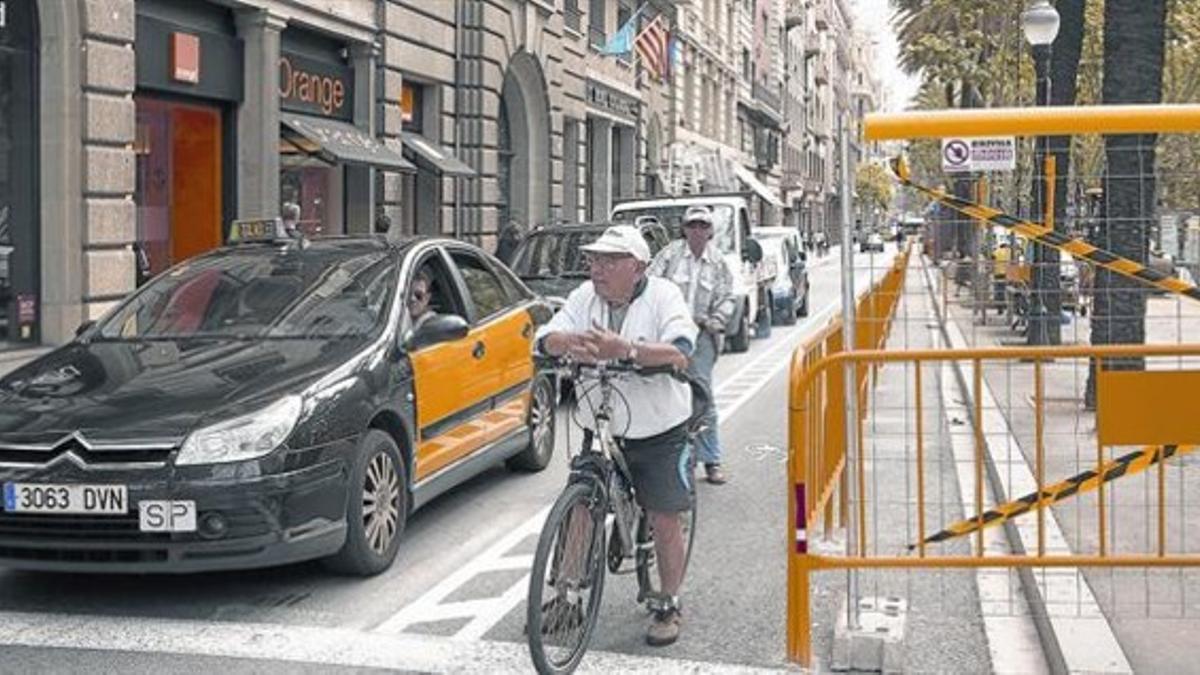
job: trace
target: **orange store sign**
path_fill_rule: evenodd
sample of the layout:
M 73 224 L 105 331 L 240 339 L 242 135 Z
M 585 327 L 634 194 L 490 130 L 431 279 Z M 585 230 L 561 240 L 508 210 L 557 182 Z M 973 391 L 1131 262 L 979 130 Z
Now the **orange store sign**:
M 352 117 L 350 104 L 353 94 L 353 83 L 352 70 L 347 66 L 325 62 L 291 53 L 285 53 L 279 60 L 279 92 L 282 109 L 347 120 Z

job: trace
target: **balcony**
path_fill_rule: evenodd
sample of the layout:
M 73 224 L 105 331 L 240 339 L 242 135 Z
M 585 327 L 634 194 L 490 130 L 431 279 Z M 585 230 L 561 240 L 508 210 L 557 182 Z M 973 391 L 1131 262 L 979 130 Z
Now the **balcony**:
M 785 11 L 785 29 L 790 30 L 805 24 L 805 15 L 804 0 L 787 0 Z
M 829 67 L 827 63 L 821 60 L 814 69 L 814 81 L 816 85 L 821 86 L 829 85 L 830 80 Z
M 777 112 L 782 112 L 782 107 L 781 96 L 777 87 L 769 86 L 759 81 L 754 81 L 752 89 L 752 94 L 753 98 L 763 103 L 768 107 Z
M 815 7 L 814 14 L 814 25 L 817 31 L 821 32 L 828 31 L 830 27 L 829 10 L 826 2 L 819 0 Z

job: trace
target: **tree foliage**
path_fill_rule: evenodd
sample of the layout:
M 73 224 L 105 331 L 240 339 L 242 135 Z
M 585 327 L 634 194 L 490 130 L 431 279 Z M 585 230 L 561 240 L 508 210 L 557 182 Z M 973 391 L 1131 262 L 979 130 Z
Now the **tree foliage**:
M 866 163 L 858 166 L 856 178 L 856 191 L 858 199 L 869 206 L 876 207 L 881 211 L 885 212 L 889 209 L 893 196 L 893 181 L 890 175 L 881 165 L 873 163 Z

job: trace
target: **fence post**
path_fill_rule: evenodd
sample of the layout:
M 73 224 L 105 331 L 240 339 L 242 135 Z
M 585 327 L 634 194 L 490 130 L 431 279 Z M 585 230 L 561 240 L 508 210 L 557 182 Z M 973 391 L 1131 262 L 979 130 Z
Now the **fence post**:
M 841 170 L 841 200 L 842 238 L 841 261 L 844 346 L 847 352 L 851 352 L 857 348 L 855 337 L 855 290 L 853 256 L 853 225 L 851 207 L 853 188 L 850 175 L 849 158 L 849 137 L 845 116 L 840 120 Z M 856 364 L 847 360 L 843 366 L 847 383 L 845 388 L 847 413 L 845 417 L 846 453 L 846 474 L 851 478 L 843 484 L 848 487 L 849 514 L 847 530 L 848 555 L 858 555 L 858 528 L 861 524 L 856 521 L 856 504 L 859 500 L 857 479 L 858 450 L 857 431 L 859 423 Z M 858 600 L 859 596 L 857 572 L 851 568 L 848 572 L 847 587 L 847 613 L 848 627 L 853 630 L 859 629 Z
M 799 382 L 804 376 L 805 348 L 801 347 L 793 357 L 789 388 L 788 525 L 787 653 L 790 660 L 808 668 L 811 662 L 811 642 L 810 561 L 808 553 L 808 516 L 810 511 L 807 491 L 808 439 L 809 390 L 799 391 Z

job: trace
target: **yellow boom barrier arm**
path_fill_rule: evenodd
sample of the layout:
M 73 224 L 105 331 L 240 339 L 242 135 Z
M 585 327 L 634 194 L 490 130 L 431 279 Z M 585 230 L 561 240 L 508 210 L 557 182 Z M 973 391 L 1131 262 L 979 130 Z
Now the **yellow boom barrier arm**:
M 1179 278 L 1148 267 L 1140 263 L 1099 248 L 1080 238 L 1074 238 L 1034 222 L 1014 217 L 998 210 L 949 195 L 943 191 L 918 184 L 911 180 L 908 168 L 903 158 L 894 158 L 891 163 L 894 172 L 903 185 L 913 188 L 939 202 L 984 224 L 997 225 L 1013 231 L 1034 242 L 1055 248 L 1104 268 L 1152 287 L 1200 301 L 1200 288 Z

